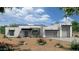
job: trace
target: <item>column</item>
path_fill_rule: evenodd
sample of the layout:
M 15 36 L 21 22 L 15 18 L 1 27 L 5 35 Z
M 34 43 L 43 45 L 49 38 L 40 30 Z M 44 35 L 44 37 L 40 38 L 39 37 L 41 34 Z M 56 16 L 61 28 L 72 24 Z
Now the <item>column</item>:
M 70 26 L 70 37 L 72 37 L 72 26 Z
M 45 39 L 45 30 L 43 28 L 43 36 Z
M 41 37 L 45 37 L 45 32 L 43 26 L 40 28 L 40 35 Z
M 60 38 L 62 38 L 62 27 L 60 23 Z

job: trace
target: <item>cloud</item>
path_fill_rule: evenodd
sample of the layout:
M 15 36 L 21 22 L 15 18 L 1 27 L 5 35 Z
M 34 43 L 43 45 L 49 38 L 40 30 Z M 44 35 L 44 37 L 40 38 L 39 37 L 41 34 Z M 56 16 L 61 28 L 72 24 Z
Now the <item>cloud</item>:
M 44 21 L 50 20 L 49 19 L 50 16 L 48 15 L 43 15 L 40 17 L 36 17 L 33 15 L 27 15 L 25 18 L 25 20 L 32 22 L 41 21 L 39 22 Z
M 47 20 L 51 17 L 48 15 L 42 15 L 40 19 L 41 20 Z
M 20 21 L 28 23 L 29 22 L 35 22 L 33 23 L 37 22 L 41 23 L 40 22 L 48 21 L 50 18 L 51 17 L 47 14 L 46 13 L 44 9 L 40 8 L 26 7 L 20 8 L 22 7 L 18 8 L 14 7 L 12 9 L 8 8 L 5 8 L 5 12 L 3 16 L 3 20 L 4 19 L 3 21 L 10 19 L 9 20 L 11 21 L 12 20 L 13 23 L 13 20 L 16 21 L 20 22 Z M 5 18 L 4 16 L 5 14 Z M 6 18 L 7 16 L 7 19 Z M 12 18 L 12 19 L 11 19 L 11 18 Z
M 62 20 L 60 20 L 61 23 L 65 23 L 69 24 L 73 23 L 71 22 L 75 20 L 69 17 L 66 18 L 65 16 Z
M 43 14 L 45 11 L 42 9 L 38 9 L 34 11 L 39 14 Z
M 24 7 L 23 9 L 22 7 L 22 12 L 25 13 L 32 13 L 33 12 L 33 8 L 31 7 Z
M 50 19 L 50 16 L 48 14 L 47 15 L 43 9 L 39 9 L 33 10 L 32 8 L 31 12 L 32 10 L 31 14 L 26 15 L 24 19 L 31 22 L 31 21 L 33 22 L 40 21 L 38 22 L 42 21 L 46 21 Z
M 69 17 L 65 18 L 65 17 L 61 20 L 59 21 L 62 22 L 67 22 L 65 21 L 70 22 L 74 21 L 75 20 Z
M 5 8 L 5 13 L 3 14 L 8 15 L 12 15 L 14 13 L 10 11 L 12 10 L 8 8 Z
M 8 16 L 9 18 L 9 16 L 14 17 L 19 17 L 19 13 L 21 16 L 20 10 L 21 12 L 21 10 L 13 7 L 12 9 L 8 8 L 5 8 L 5 13 L 4 14 Z
M 33 15 L 28 15 L 25 17 L 25 20 L 32 22 L 37 20 L 36 19 Z

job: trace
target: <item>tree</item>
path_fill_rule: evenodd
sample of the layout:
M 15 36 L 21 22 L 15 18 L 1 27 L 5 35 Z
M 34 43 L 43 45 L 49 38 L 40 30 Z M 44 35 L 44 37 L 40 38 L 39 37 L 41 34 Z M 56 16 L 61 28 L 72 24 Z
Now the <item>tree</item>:
M 62 8 L 61 8 L 65 13 L 66 16 L 78 15 L 79 15 L 79 7 L 64 7 Z
M 75 51 L 79 51 L 79 42 L 76 40 L 74 40 L 72 41 L 70 46 L 71 50 Z
M 79 32 L 79 23 L 76 21 L 72 21 L 72 30 L 75 32 Z
M 60 8 L 65 12 L 65 15 L 63 15 L 67 17 L 68 16 L 79 15 L 79 7 L 62 7 L 64 8 Z M 76 21 L 72 21 L 72 30 L 76 32 L 79 32 L 79 23 Z
M 0 12 L 3 13 L 4 13 L 4 7 L 0 7 Z
M 5 34 L 5 26 L 0 26 L 0 32 L 1 34 Z

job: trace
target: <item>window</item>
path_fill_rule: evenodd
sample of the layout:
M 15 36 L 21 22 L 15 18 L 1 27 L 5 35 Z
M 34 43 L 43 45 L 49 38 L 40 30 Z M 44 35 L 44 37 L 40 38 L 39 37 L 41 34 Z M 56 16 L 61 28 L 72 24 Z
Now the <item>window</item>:
M 38 30 L 32 30 L 32 33 L 33 37 L 39 37 L 40 35 L 40 31 Z
M 9 30 L 9 34 L 10 36 L 14 36 L 14 30 Z
M 38 34 L 40 32 L 37 30 L 33 30 L 32 34 L 33 33 L 34 34 Z

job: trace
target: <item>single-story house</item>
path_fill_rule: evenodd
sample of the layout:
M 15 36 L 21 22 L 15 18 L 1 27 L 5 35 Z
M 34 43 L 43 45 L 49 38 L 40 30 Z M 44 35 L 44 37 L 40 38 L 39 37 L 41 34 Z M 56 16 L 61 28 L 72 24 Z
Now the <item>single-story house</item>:
M 64 23 L 58 23 L 60 24 L 55 24 L 47 26 L 33 25 L 19 26 L 13 27 L 9 26 L 5 27 L 5 36 L 8 37 L 40 37 L 53 38 L 68 38 L 72 37 L 72 24 Z

